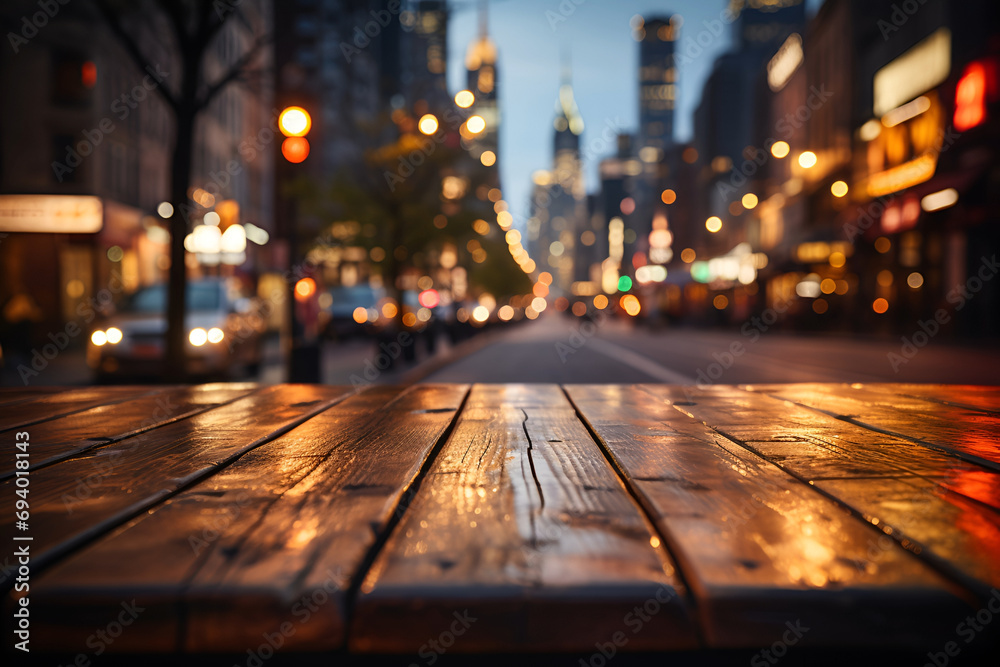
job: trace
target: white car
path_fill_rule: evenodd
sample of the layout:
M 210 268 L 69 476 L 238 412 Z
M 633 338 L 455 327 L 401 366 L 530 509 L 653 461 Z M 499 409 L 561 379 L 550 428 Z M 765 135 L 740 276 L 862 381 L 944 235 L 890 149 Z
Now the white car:
M 252 374 L 256 373 L 260 365 L 262 321 L 248 317 L 252 302 L 237 292 L 231 282 L 224 279 L 211 279 L 188 283 L 186 327 L 188 375 L 230 375 L 241 369 Z M 103 319 L 90 334 L 87 355 L 88 364 L 99 377 L 134 375 L 157 376 L 162 374 L 166 347 L 166 328 L 167 285 L 158 284 L 138 290 L 111 316 Z

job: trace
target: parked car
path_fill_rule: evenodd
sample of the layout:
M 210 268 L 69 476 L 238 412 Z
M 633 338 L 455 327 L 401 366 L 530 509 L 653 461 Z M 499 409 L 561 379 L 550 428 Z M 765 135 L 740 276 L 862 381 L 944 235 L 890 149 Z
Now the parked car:
M 327 322 L 323 333 L 329 338 L 343 340 L 373 333 L 375 325 L 380 318 L 380 307 L 386 297 L 385 290 L 365 283 L 348 287 L 342 286 L 332 288 L 328 293 L 331 298 L 331 304 L 326 308 Z M 356 315 L 358 308 L 366 310 L 364 318 Z
M 187 289 L 187 315 L 185 319 L 187 344 L 187 373 L 194 375 L 233 375 L 241 370 L 253 374 L 259 369 L 261 354 L 260 318 L 250 318 L 254 301 L 241 293 L 233 281 L 224 279 L 208 279 L 189 283 Z M 166 330 L 167 285 L 157 284 L 139 290 L 117 308 L 113 314 L 102 319 L 90 336 L 87 353 L 88 363 L 99 378 L 130 375 L 160 375 L 166 348 Z

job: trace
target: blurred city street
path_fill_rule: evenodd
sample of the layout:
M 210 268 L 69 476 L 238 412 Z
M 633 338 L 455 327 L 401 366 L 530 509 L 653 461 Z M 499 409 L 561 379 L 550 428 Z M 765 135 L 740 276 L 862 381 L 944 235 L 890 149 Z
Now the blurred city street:
M 985 345 L 965 347 L 946 345 L 924 347 L 895 372 L 889 354 L 901 355 L 899 342 L 823 334 L 801 336 L 779 333 L 764 334 L 755 342 L 736 331 L 708 331 L 689 328 L 655 331 L 615 321 L 599 326 L 592 336 L 582 334 L 580 321 L 553 315 L 498 336 L 490 344 L 426 376 L 426 382 L 449 382 L 666 383 L 694 385 L 794 382 L 926 382 L 973 384 L 995 384 L 1000 373 L 1000 349 Z M 733 345 L 742 345 L 743 354 L 731 352 Z

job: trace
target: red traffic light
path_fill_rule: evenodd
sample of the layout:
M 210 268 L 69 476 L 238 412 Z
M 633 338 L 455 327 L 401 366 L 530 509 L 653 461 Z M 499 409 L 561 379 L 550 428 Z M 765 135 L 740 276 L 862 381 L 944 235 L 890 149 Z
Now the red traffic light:
M 308 156 L 310 152 L 310 145 L 307 139 L 303 137 L 288 137 L 283 142 L 281 148 L 282 154 L 289 162 L 297 164 L 303 162 Z

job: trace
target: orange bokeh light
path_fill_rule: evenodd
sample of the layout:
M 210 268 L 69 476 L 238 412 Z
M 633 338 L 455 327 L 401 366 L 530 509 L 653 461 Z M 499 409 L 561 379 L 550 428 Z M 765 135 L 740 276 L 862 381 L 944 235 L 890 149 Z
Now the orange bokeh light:
M 315 294 L 316 290 L 316 282 L 311 278 L 307 277 L 299 280 L 295 286 L 295 295 L 298 300 L 303 301 Z
M 290 162 L 296 164 L 303 162 L 308 156 L 310 152 L 310 146 L 308 140 L 303 137 L 289 137 L 284 140 L 281 147 L 282 155 Z

